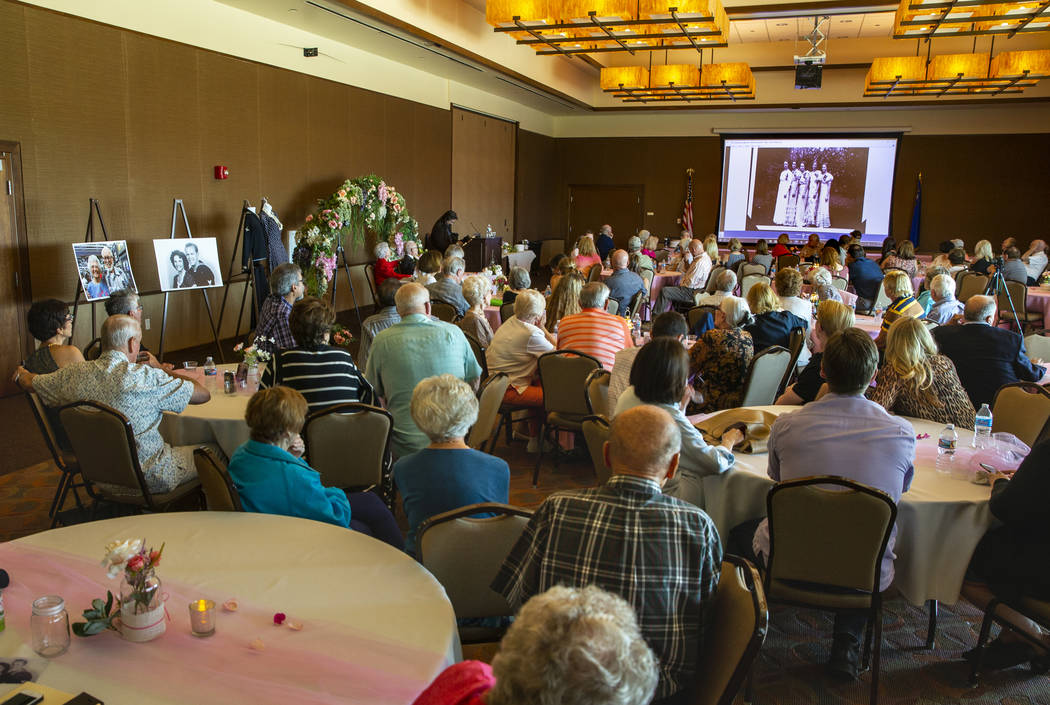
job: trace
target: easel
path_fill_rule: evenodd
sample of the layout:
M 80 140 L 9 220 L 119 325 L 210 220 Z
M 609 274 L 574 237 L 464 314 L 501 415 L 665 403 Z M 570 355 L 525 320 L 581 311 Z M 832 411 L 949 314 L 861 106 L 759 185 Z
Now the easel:
M 245 287 L 238 313 L 237 323 L 234 334 L 235 339 L 240 337 L 240 328 L 243 317 L 246 298 L 251 293 L 254 313 L 257 321 L 259 317 L 259 304 L 255 295 L 254 282 L 255 261 L 251 262 L 247 271 L 242 268 L 238 272 L 236 263 L 239 255 L 241 240 L 244 230 L 246 217 L 245 212 L 250 206 L 250 202 L 246 199 L 242 203 L 242 208 L 237 228 L 237 232 L 225 283 L 218 321 L 218 329 L 222 330 L 222 323 L 230 287 L 233 283 L 245 282 Z
M 98 199 L 89 198 L 89 209 L 84 242 L 94 242 L 94 216 L 96 216 L 103 235 L 102 242 L 107 242 L 109 239 L 101 212 Z M 77 277 L 77 283 L 73 300 L 73 328 L 75 328 L 77 317 L 76 317 L 80 296 L 83 291 L 83 283 L 78 270 Z M 92 328 L 91 339 L 95 339 L 97 329 L 95 307 L 93 301 L 91 306 Z
M 355 294 L 349 265 L 347 261 L 343 244 L 343 234 L 339 233 L 337 241 L 336 256 L 336 270 L 333 276 L 331 298 L 332 309 L 335 310 L 336 293 L 338 280 L 339 267 L 340 259 L 342 263 L 342 268 L 346 276 L 348 285 L 350 290 L 356 315 L 359 323 L 359 329 L 363 329 L 363 324 Z
M 182 219 L 188 239 L 192 239 L 192 234 L 182 199 L 175 198 L 173 202 L 173 207 L 171 219 L 170 239 L 174 239 L 177 225 L 177 214 L 181 212 Z M 201 288 L 200 292 L 203 298 L 214 340 L 221 364 L 225 362 L 224 355 L 220 344 L 211 309 L 207 289 Z M 157 355 L 158 360 L 163 361 L 164 351 L 164 341 L 167 321 L 169 292 L 165 291 L 164 296 L 163 313 L 159 347 Z

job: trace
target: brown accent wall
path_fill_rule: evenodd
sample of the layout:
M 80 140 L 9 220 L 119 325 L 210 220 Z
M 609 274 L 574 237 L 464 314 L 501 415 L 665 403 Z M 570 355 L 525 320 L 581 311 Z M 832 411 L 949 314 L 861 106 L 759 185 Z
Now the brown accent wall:
M 515 240 L 527 239 L 532 240 L 555 239 L 564 235 L 566 225 L 556 219 L 556 212 L 563 197 L 557 186 L 560 175 L 560 164 L 558 156 L 558 140 L 519 128 L 517 140 L 517 159 L 515 206 Z

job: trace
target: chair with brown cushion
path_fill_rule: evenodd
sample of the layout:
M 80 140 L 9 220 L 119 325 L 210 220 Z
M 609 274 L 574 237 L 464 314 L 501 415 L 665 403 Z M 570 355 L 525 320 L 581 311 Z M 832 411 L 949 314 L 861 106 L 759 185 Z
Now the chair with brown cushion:
M 964 271 L 958 281 L 957 292 L 957 299 L 964 303 L 972 296 L 983 294 L 987 290 L 989 277 L 975 272 Z
M 745 277 L 753 274 L 766 276 L 768 269 L 765 265 L 758 263 L 746 263 L 746 262 L 739 265 L 739 270 L 738 275 L 741 280 Z
M 581 431 L 583 419 L 590 414 L 586 391 L 586 380 L 593 370 L 601 367 L 600 361 L 590 355 L 570 349 L 547 352 L 538 358 L 538 372 L 544 392 L 544 404 L 545 416 L 539 439 L 540 446 L 533 476 L 533 487 L 537 486 L 540 469 L 544 455 L 543 446 L 548 432 L 554 430 Z M 555 449 L 555 461 L 557 465 L 557 449 Z
M 608 395 L 611 376 L 610 371 L 603 368 L 592 370 L 585 380 L 586 401 L 589 414 L 610 415 Z
M 598 485 L 604 485 L 611 476 L 611 470 L 605 463 L 603 450 L 605 442 L 609 440 L 610 430 L 610 423 L 604 415 L 595 414 L 585 417 L 582 426 L 583 435 L 594 467 Z
M 94 338 L 83 348 L 83 353 L 85 360 L 95 360 L 99 358 L 101 354 L 101 338 Z
M 1012 434 L 1028 446 L 1033 447 L 1041 440 L 1050 436 L 1050 390 L 1029 381 L 1005 385 L 997 390 L 992 406 L 993 420 L 992 433 L 1007 432 Z
M 644 297 L 638 310 L 632 310 L 632 315 L 642 310 L 649 311 L 651 304 L 651 290 L 653 281 L 655 277 L 655 273 L 652 269 L 644 268 L 639 271 L 639 275 L 642 277 L 645 287 Z M 633 307 L 633 299 L 632 304 Z
M 512 617 L 515 611 L 503 596 L 490 588 L 491 582 L 520 536 L 532 514 L 531 510 L 499 503 L 479 503 L 429 517 L 418 529 L 418 552 L 420 562 L 443 586 L 457 618 Z M 504 630 L 499 628 L 460 627 L 460 641 L 467 643 L 498 640 Z M 495 514 L 489 517 L 477 518 L 474 514 Z
M 776 266 L 778 271 L 785 268 L 798 268 L 800 260 L 799 255 L 789 254 L 779 256 L 776 260 Z
M 503 303 L 500 307 L 500 322 L 503 323 L 504 322 L 514 315 L 514 303 L 513 302 L 509 303 Z
M 720 308 L 715 305 L 705 304 L 692 307 L 687 313 L 686 317 L 689 331 L 693 331 L 697 325 L 705 315 L 711 315 L 713 324 L 715 312 Z
M 1024 339 L 1024 343 L 1027 355 L 1032 359 L 1050 360 L 1050 329 L 1043 329 L 1030 332 Z
M 780 346 L 772 346 L 754 356 L 748 368 L 741 406 L 760 406 L 773 404 L 780 390 L 781 384 L 785 376 L 788 372 L 791 360 L 791 352 Z
M 484 446 L 493 436 L 500 416 L 499 411 L 502 404 L 504 395 L 509 385 L 509 376 L 505 373 L 499 372 L 487 378 L 478 391 L 479 408 L 477 421 L 467 435 L 466 442 L 469 447 L 478 450 L 484 450 Z
M 84 481 L 77 482 L 76 478 L 80 472 L 76 457 L 71 451 L 66 451 L 61 447 L 58 434 L 52 425 L 47 410 L 35 392 L 26 392 L 26 397 L 35 419 L 54 462 L 61 475 L 49 511 L 49 516 L 52 520 L 51 528 L 55 528 L 61 520 L 61 513 L 70 489 L 72 489 L 77 508 L 82 513 L 84 508 L 77 488 L 86 488 Z
M 603 264 L 599 262 L 591 266 L 588 270 L 586 279 L 587 283 L 596 282 L 601 281 L 601 276 L 603 269 Z
M 1020 332 L 1024 333 L 1024 329 L 1041 324 L 1043 320 L 1043 312 L 1035 311 L 1028 311 L 1027 306 L 1027 293 L 1028 287 L 1022 283 L 1010 280 L 1005 280 L 1005 289 L 1001 287 L 997 293 L 997 297 L 999 321 L 1007 323 L 1017 327 Z M 1013 318 L 1015 312 L 1018 319 Z
M 377 311 L 379 307 L 377 292 L 378 288 L 375 282 L 374 265 L 373 263 L 369 263 L 364 266 L 365 277 L 373 303 L 376 307 Z
M 708 276 L 707 283 L 704 289 L 705 293 L 709 294 L 714 293 L 716 286 L 716 279 L 719 274 L 727 268 L 723 265 L 715 265 L 712 269 Z
M 1008 600 L 993 598 L 988 604 L 985 610 L 976 648 L 976 655 L 972 662 L 970 678 L 971 685 L 976 687 L 979 683 L 980 670 L 982 666 L 985 649 L 993 622 L 999 622 L 1003 629 L 1010 629 L 1014 634 L 1031 642 L 1041 653 L 1047 649 L 1044 641 L 1035 639 L 1027 632 L 1019 629 L 999 611 L 1000 606 L 1009 608 L 1036 623 L 1045 631 L 1050 631 L 1050 601 L 1031 597 L 1022 597 Z
M 362 491 L 375 487 L 382 487 L 384 478 L 390 473 L 391 457 L 389 448 L 393 419 L 389 412 L 378 407 L 359 403 L 342 403 L 311 413 L 307 416 L 302 432 L 306 451 L 305 458 L 312 468 L 319 472 L 323 486 Z
M 194 450 L 194 462 L 206 501 L 206 508 L 210 511 L 240 512 L 244 511 L 236 488 L 227 470 L 226 464 L 209 448 L 201 447 Z
M 640 290 L 632 297 L 629 303 L 626 318 L 633 319 L 635 315 L 640 315 L 643 307 L 647 300 L 647 294 L 645 290 Z
M 58 408 L 59 418 L 69 438 L 73 451 L 76 455 L 82 476 L 87 483 L 86 489 L 94 501 L 93 512 L 101 501 L 153 512 L 163 511 L 174 503 L 192 495 L 200 495 L 201 487 L 199 480 L 195 479 L 164 493 L 152 493 L 148 488 L 137 454 L 137 444 L 130 421 L 120 412 L 107 405 L 94 401 L 79 401 Z
M 731 705 L 748 677 L 753 663 L 765 639 L 768 629 L 768 611 L 764 592 L 758 572 L 750 562 L 738 556 L 724 555 L 719 582 L 710 607 L 711 622 L 705 626 L 704 640 L 693 681 L 691 705 Z
M 463 332 L 482 371 L 481 379 L 487 378 L 488 372 L 485 353 L 485 349 L 474 335 L 470 333 Z
M 870 704 L 877 704 L 882 625 L 881 563 L 896 520 L 897 506 L 891 497 L 884 492 L 841 477 L 816 476 L 780 482 L 770 489 L 767 498 L 767 515 L 769 523 L 769 551 L 765 587 L 768 602 L 835 612 L 864 610 L 868 612 L 868 624 L 863 646 L 862 667 L 872 666 Z
M 431 301 L 431 314 L 440 320 L 445 322 L 454 323 L 459 316 L 454 306 L 443 301 Z

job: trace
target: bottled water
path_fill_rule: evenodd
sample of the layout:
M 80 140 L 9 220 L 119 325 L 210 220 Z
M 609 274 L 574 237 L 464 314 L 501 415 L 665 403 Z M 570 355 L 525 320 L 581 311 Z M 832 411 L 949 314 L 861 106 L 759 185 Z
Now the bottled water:
M 993 422 L 993 416 L 988 404 L 984 403 L 981 407 L 975 417 L 974 448 L 985 448 L 989 443 Z
M 952 471 L 955 453 L 958 440 L 958 435 L 953 424 L 948 424 L 940 434 L 938 442 L 938 453 L 936 461 L 936 470 L 940 473 L 948 474 Z
M 208 356 L 203 366 L 206 386 L 213 386 L 217 380 L 217 369 L 212 356 Z
M 635 313 L 632 320 L 632 330 L 634 338 L 641 338 L 642 326 L 641 317 L 639 313 Z

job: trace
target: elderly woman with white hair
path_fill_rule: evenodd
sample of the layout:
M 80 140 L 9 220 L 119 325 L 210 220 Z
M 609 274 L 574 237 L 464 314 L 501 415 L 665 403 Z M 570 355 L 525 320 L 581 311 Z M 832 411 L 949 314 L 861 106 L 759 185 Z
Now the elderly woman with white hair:
M 509 304 L 514 302 L 518 294 L 522 291 L 531 288 L 531 277 L 528 270 L 523 267 L 516 266 L 511 268 L 508 277 L 508 288 L 502 292 L 502 304 Z
M 591 585 L 581 588 L 557 586 L 533 597 L 524 605 L 504 637 L 491 666 L 481 661 L 466 660 L 449 667 L 414 701 L 413 705 L 530 705 L 572 703 L 576 705 L 645 705 L 651 701 L 658 682 L 658 661 L 642 636 L 633 608 L 621 597 Z
M 481 275 L 472 275 L 463 280 L 461 287 L 462 294 L 469 307 L 457 324 L 466 333 L 472 336 L 485 348 L 490 344 L 493 336 L 493 331 L 485 315 L 485 307 L 488 302 L 491 289 L 491 284 L 488 278 Z
M 415 556 L 418 528 L 429 517 L 467 505 L 486 502 L 506 503 L 508 499 L 510 470 L 505 460 L 469 448 L 463 440 L 478 418 L 478 400 L 468 384 L 449 373 L 421 380 L 414 389 L 410 409 L 413 421 L 431 442 L 426 448 L 398 459 L 393 468 L 393 479 L 400 493 L 409 527 L 405 550 Z
M 93 254 L 88 257 L 86 262 L 89 276 L 84 285 L 85 294 L 89 300 L 93 300 L 108 297 L 111 293 L 104 278 L 104 274 L 99 257 Z
M 930 295 L 933 303 L 926 316 L 926 321 L 933 321 L 939 325 L 949 323 L 953 317 L 963 314 L 964 304 L 955 298 L 956 283 L 953 277 L 948 274 L 938 274 L 933 279 L 930 285 Z
M 832 285 L 832 275 L 826 268 L 818 267 L 812 276 L 812 291 L 817 294 L 820 301 L 831 300 L 831 301 L 842 302 L 841 292 Z
M 374 266 L 374 283 L 377 288 L 388 278 L 408 278 L 411 274 L 402 274 L 397 271 L 398 261 L 395 257 L 393 251 L 388 243 L 382 241 L 377 243 L 374 249 L 374 254 L 376 258 L 376 262 Z
M 690 351 L 690 373 L 694 379 L 694 387 L 703 394 L 703 399 L 699 406 L 699 412 L 708 413 L 740 406 L 746 381 L 747 370 L 755 351 L 751 335 L 742 328 L 753 320 L 746 300 L 729 294 L 722 298 L 714 317 L 715 327 L 705 332 Z M 729 269 L 726 273 L 733 274 Z

